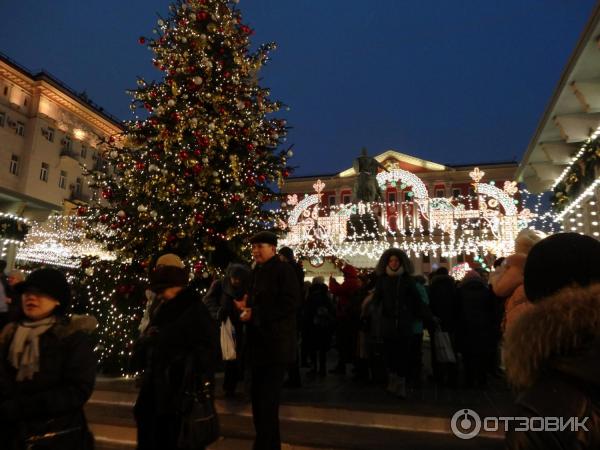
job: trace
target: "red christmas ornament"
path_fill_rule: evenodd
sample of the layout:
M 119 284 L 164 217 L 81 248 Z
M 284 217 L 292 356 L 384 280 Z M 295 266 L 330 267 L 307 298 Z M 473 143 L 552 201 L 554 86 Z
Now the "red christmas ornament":
M 185 172 L 184 170 L 184 177 L 189 178 L 191 176 L 191 172 L 190 172 L 186 170 Z
M 204 267 L 204 264 L 201 262 L 196 262 L 193 267 L 195 273 L 198 273 L 202 271 Z
M 266 179 L 265 175 L 262 175 L 262 174 L 258 176 L 258 180 L 261 184 L 265 182 L 266 180 Z
M 147 42 L 146 41 L 145 37 L 141 36 L 138 40 L 139 44 L 143 45 Z
M 204 221 L 204 215 L 200 213 L 196 213 L 194 217 L 195 222 L 199 224 L 202 224 Z
M 77 208 L 77 214 L 80 216 L 82 216 L 86 214 L 87 210 L 87 208 L 81 206 Z
M 200 149 L 196 149 L 195 151 L 194 149 L 194 155 L 196 156 L 200 156 L 202 152 L 201 151 Z
M 252 177 L 248 177 L 245 181 L 248 186 L 251 186 L 255 184 L 255 179 Z
M 203 21 L 207 19 L 208 17 L 208 13 L 205 11 L 201 11 L 197 13 L 196 18 L 201 21 Z
M 189 156 L 188 152 L 184 151 L 180 151 L 182 152 L 179 152 L 179 158 L 182 160 L 186 160 L 190 157 Z
M 252 152 L 254 149 L 254 145 L 250 143 L 249 142 L 246 146 L 247 150 L 250 152 Z
M 149 262 L 146 260 L 144 260 L 140 263 L 141 267 L 146 268 L 149 266 Z
M 192 169 L 195 175 L 198 175 L 203 169 L 202 165 L 198 164 L 196 165 L 194 165 Z
M 108 215 L 106 214 L 104 214 L 99 217 L 99 221 L 102 223 L 106 223 L 108 220 Z
M 113 194 L 112 190 L 110 189 L 107 189 L 103 190 L 101 195 L 102 195 L 103 198 L 108 200 L 112 198 Z
M 117 223 L 112 223 L 110 227 L 111 229 L 116 230 L 119 226 L 119 224 Z
M 143 162 L 137 162 L 135 165 L 135 169 L 139 171 L 142 171 L 144 169 L 145 165 Z
M 289 177 L 290 173 L 287 169 L 285 170 L 283 170 L 282 175 L 285 178 Z

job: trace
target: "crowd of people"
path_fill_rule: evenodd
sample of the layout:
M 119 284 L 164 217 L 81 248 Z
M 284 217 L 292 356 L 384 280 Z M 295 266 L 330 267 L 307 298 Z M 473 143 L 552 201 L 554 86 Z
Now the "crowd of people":
M 208 432 L 194 434 L 190 429 L 191 404 L 201 402 L 195 388 L 207 399 L 214 399 L 215 371 L 224 368 L 223 390 L 227 396 L 235 396 L 242 381 L 248 387 L 256 433 L 254 450 L 280 449 L 279 406 L 282 387 L 300 387 L 305 380 L 352 374 L 356 379 L 381 385 L 392 395 L 404 399 L 423 382 L 423 345 L 425 330 L 430 335 L 432 381 L 444 387 L 484 387 L 490 376 L 504 376 L 518 392 L 517 404 L 523 417 L 588 417 L 589 432 L 508 432 L 508 449 L 564 448 L 597 448 L 600 444 L 599 416 L 600 381 L 600 241 L 573 233 L 560 233 L 549 237 L 526 229 L 517 236 L 514 254 L 496 262 L 494 271 L 470 270 L 459 282 L 441 266 L 427 277 L 416 275 L 410 260 L 404 251 L 392 247 L 382 254 L 373 272 L 360 272 L 349 264 L 342 268 L 343 282 L 317 277 L 305 282 L 302 268 L 288 247 L 277 249 L 277 235 L 262 231 L 251 238 L 253 265 L 231 264 L 222 278 L 215 280 L 203 297 L 191 284 L 188 268 L 176 254 L 160 255 L 149 275 L 148 304 L 134 348 L 133 364 L 141 374 L 139 395 L 134 409 L 139 449 L 202 448 Z M 44 268 L 33 271 L 26 279 L 16 270 L 5 277 L 3 268 L 0 289 L 0 318 L 5 324 L 0 336 L 0 432 L 4 449 L 91 449 L 94 443 L 82 409 L 93 391 L 96 374 L 93 335 L 95 318 L 70 314 L 71 292 L 65 277 L 59 270 Z M 328 353 L 336 348 L 336 366 L 327 368 Z

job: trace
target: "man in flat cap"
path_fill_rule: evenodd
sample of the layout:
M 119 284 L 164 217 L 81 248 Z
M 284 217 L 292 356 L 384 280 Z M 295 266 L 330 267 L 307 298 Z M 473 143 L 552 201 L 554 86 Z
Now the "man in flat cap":
M 264 230 L 251 237 L 252 254 L 256 264 L 253 270 L 249 296 L 236 303 L 242 321 L 247 323 L 247 350 L 251 373 L 251 397 L 256 438 L 253 446 L 253 450 L 281 450 L 279 426 L 279 410 L 280 394 L 286 370 L 296 359 L 296 312 L 301 300 L 297 277 L 291 265 L 279 259 L 276 252 L 277 236 L 273 233 Z

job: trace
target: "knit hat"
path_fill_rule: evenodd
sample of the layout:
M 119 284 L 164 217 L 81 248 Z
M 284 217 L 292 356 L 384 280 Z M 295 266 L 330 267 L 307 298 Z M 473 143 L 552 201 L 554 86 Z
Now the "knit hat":
M 149 277 L 150 281 L 150 288 L 153 292 L 157 293 L 171 287 L 182 287 L 187 285 L 189 280 L 189 275 L 184 263 L 177 255 L 170 253 L 159 257 L 154 268 L 151 272 Z
M 546 234 L 542 232 L 537 230 L 527 229 L 522 229 L 518 234 L 515 240 L 515 253 L 527 255 L 533 246 L 538 242 L 545 238 Z
M 600 282 L 600 242 L 590 237 L 574 233 L 559 233 L 546 238 L 534 245 L 528 255 L 524 270 L 524 287 L 527 298 L 533 302 L 538 301 L 555 293 L 563 288 L 573 285 L 586 286 L 594 282 Z
M 277 245 L 277 235 L 271 232 L 267 231 L 261 231 L 250 238 L 249 242 L 252 244 L 263 243 L 275 246 Z
M 49 268 L 44 268 L 33 271 L 24 282 L 15 285 L 15 289 L 20 295 L 30 292 L 42 294 L 52 298 L 61 304 L 55 309 L 55 313 L 64 314 L 71 304 L 71 293 L 69 285 L 63 273 L 55 269 Z

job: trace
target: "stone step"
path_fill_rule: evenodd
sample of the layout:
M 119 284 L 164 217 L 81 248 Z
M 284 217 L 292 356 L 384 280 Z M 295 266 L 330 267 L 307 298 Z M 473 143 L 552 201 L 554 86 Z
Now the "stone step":
M 283 439 L 291 445 L 324 448 L 351 449 L 355 450 L 375 448 L 386 450 L 393 450 L 401 448 L 437 448 L 447 450 L 453 448 L 501 448 L 503 436 L 501 433 L 487 433 L 470 441 L 462 441 L 451 434 L 449 418 L 342 409 L 302 405 L 291 405 L 287 404 L 280 407 L 281 430 Z M 128 388 L 118 391 L 96 390 L 86 407 L 86 413 L 101 443 L 108 449 L 133 448 L 135 440 L 135 424 L 132 414 L 132 409 L 137 393 Z M 215 404 L 219 413 L 222 435 L 227 439 L 240 439 L 244 441 L 252 441 L 254 434 L 250 405 L 242 400 L 224 400 L 218 399 Z

